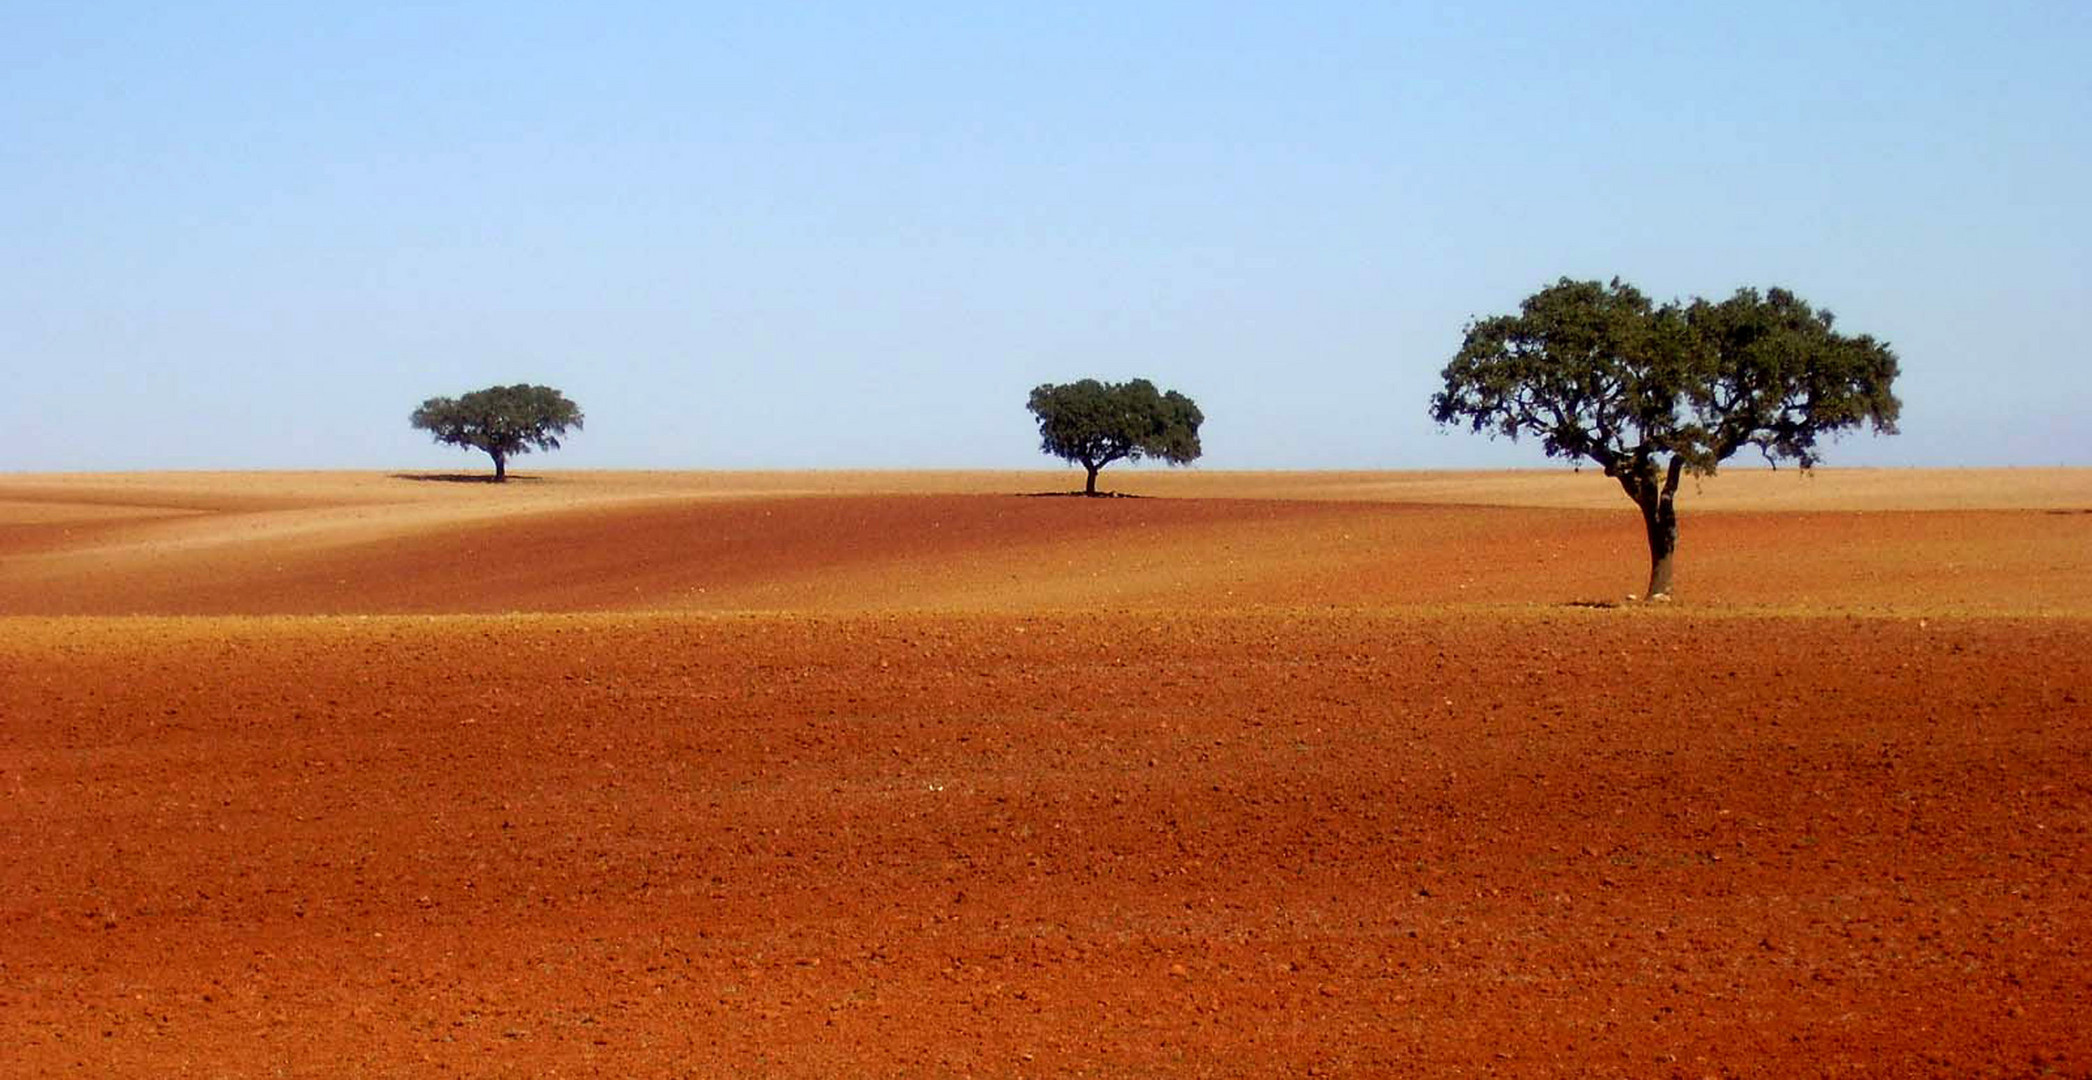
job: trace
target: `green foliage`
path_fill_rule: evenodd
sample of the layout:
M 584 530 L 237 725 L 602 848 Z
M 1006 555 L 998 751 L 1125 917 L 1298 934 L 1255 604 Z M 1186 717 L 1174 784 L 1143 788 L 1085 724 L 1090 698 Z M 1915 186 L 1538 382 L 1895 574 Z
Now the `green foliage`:
M 456 398 L 440 397 L 427 399 L 409 418 L 413 428 L 430 431 L 435 441 L 489 453 L 496 465 L 496 479 L 504 479 L 507 457 L 532 451 L 557 449 L 568 429 L 582 430 L 584 417 L 579 407 L 554 388 L 526 383 L 475 390 Z
M 1177 391 L 1161 392 L 1145 378 L 1122 383 L 1105 383 L 1086 378 L 1070 384 L 1041 384 L 1031 392 L 1027 406 L 1037 419 L 1043 452 L 1084 466 L 1088 473 L 1088 491 L 1094 493 L 1096 472 L 1111 462 L 1152 457 L 1174 464 L 1186 464 L 1198 458 L 1202 451 L 1198 434 L 1204 416 L 1192 400 Z
M 1785 289 L 1741 289 L 1726 301 L 1654 304 L 1630 285 L 1563 279 L 1524 300 L 1519 314 L 1484 319 L 1469 325 L 1462 348 L 1443 372 L 1444 389 L 1431 400 L 1435 420 L 1508 437 L 1537 436 L 1548 455 L 1595 462 L 1611 477 L 1654 476 L 1660 457 L 1669 456 L 1686 471 L 1705 476 L 1744 447 L 1756 447 L 1769 462 L 1796 461 L 1804 470 L 1817 463 L 1820 438 L 1868 423 L 1878 433 L 1893 433 L 1900 406 L 1891 389 L 1899 367 L 1891 349 L 1870 337 L 1835 333 L 1831 312 L 1814 309 Z

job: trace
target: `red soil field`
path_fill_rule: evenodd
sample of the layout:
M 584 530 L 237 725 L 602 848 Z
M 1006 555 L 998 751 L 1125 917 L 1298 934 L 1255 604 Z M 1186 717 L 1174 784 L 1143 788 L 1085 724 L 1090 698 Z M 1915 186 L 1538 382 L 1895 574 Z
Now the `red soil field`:
M 1127 474 L 1120 484 L 1163 499 L 1028 499 L 1062 474 L 558 474 L 501 488 L 366 476 L 0 477 L 0 1076 L 785 1076 L 2092 1076 L 2092 485 L 2081 472 L 1922 474 L 1717 479 L 1685 511 L 1677 604 L 1619 604 L 1646 570 L 1632 507 L 1591 475 Z

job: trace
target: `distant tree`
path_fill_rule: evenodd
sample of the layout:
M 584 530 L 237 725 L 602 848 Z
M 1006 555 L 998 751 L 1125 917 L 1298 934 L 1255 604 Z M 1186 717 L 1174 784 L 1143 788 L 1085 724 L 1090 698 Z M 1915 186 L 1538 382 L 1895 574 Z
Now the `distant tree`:
M 409 418 L 413 428 L 429 431 L 436 442 L 487 452 L 494 461 L 496 482 L 506 481 L 506 461 L 512 455 L 559 448 L 568 429 L 582 430 L 584 417 L 579 407 L 553 387 L 517 384 L 476 390 L 456 398 L 438 397 L 426 400 Z
M 1204 417 L 1193 401 L 1177 391 L 1161 392 L 1145 378 L 1122 383 L 1104 383 L 1092 378 L 1066 384 L 1042 384 L 1031 391 L 1027 407 L 1037 420 L 1043 452 L 1083 466 L 1087 474 L 1085 495 L 1095 496 L 1098 471 L 1114 461 L 1154 457 L 1172 464 L 1188 464 L 1202 454 L 1198 432 Z
M 1470 323 L 1461 350 L 1442 372 L 1444 387 L 1430 402 L 1435 420 L 1505 437 L 1538 436 L 1548 456 L 1591 461 L 1616 480 L 1642 511 L 1652 563 L 1647 596 L 1668 597 L 1677 535 L 1675 497 L 1683 472 L 1707 476 L 1744 447 L 1756 447 L 1770 464 L 1792 459 L 1805 471 L 1818 462 L 1818 439 L 1868 423 L 1876 433 L 1893 434 L 1901 405 L 1892 390 L 1899 362 L 1888 346 L 1871 337 L 1834 333 L 1832 313 L 1813 308 L 1785 289 L 1741 289 L 1726 301 L 1655 304 L 1616 277 L 1610 284 L 1563 279 L 1524 300 L 1519 313 Z

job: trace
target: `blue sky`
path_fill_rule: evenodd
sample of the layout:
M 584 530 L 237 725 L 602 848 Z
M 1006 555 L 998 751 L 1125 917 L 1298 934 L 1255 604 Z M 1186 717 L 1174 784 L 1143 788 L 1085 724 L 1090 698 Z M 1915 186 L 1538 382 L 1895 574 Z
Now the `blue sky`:
M 588 411 L 588 430 L 539 467 L 1038 467 L 1025 393 L 1038 382 L 1143 376 L 1192 395 L 1205 410 L 1208 468 L 1542 466 L 1540 449 L 1436 430 L 1425 405 L 1469 318 L 1503 312 L 1555 277 L 1622 277 L 1661 299 L 1783 284 L 1899 351 L 1904 434 L 1833 445 L 1830 465 L 2092 465 L 2092 183 L 2092 6 L 2081 3 L 1462 4 L 1336 3 L 802 4 L 619 3 L 92 4 L 8 0 L 0 9 L 0 470 L 477 466 L 406 425 L 420 399 L 515 380 L 558 385 Z

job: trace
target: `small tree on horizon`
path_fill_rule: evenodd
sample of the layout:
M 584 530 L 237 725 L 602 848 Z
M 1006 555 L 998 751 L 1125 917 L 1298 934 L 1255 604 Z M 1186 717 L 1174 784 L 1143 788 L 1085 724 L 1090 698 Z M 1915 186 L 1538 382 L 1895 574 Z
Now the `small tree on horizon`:
M 1043 452 L 1086 468 L 1085 496 L 1097 496 L 1097 473 L 1111 462 L 1154 457 L 1173 465 L 1188 464 L 1203 453 L 1198 434 L 1204 416 L 1191 399 L 1176 391 L 1161 392 L 1146 378 L 1111 384 L 1085 378 L 1069 384 L 1042 384 L 1031 391 L 1027 407 L 1037 420 Z
M 582 430 L 584 417 L 579 407 L 554 388 L 521 383 L 473 391 L 456 398 L 442 397 L 429 398 L 410 415 L 413 428 L 429 431 L 436 442 L 489 453 L 495 465 L 494 482 L 505 482 L 507 458 L 533 450 L 557 450 L 568 429 Z
M 1511 438 L 1539 436 L 1547 456 L 1592 461 L 1618 482 L 1642 512 L 1652 562 L 1647 597 L 1669 597 L 1678 530 L 1674 499 L 1683 473 L 1714 475 L 1720 463 L 1747 447 L 1756 447 L 1772 466 L 1791 459 L 1805 472 L 1818 463 L 1818 440 L 1866 424 L 1879 434 L 1893 434 L 1901 405 L 1892 390 L 1899 363 L 1891 348 L 1871 337 L 1836 333 L 1831 312 L 1813 308 L 1785 289 L 1739 289 L 1728 301 L 1655 304 L 1629 284 L 1563 279 L 1523 300 L 1519 314 L 1471 322 L 1461 349 L 1443 371 L 1444 387 L 1430 402 L 1435 421 Z

